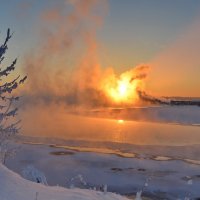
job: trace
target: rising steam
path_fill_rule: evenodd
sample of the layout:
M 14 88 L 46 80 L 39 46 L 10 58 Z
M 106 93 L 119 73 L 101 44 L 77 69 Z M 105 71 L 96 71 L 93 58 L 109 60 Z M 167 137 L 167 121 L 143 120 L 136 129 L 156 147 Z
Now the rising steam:
M 144 80 L 147 76 L 148 66 L 139 66 L 120 75 L 116 75 L 113 69 L 109 68 L 104 70 L 101 69 L 100 62 L 98 56 L 98 50 L 97 33 L 103 22 L 103 17 L 107 10 L 107 4 L 106 0 L 71 0 L 51 9 L 44 11 L 41 15 L 41 19 L 40 30 L 42 30 L 42 37 L 40 43 L 34 52 L 26 56 L 25 66 L 25 70 L 29 77 L 29 80 L 24 91 L 26 98 L 26 103 L 51 102 L 61 102 L 67 105 L 76 105 L 103 106 L 127 104 L 131 105 L 137 102 L 139 98 L 137 91 L 144 88 Z

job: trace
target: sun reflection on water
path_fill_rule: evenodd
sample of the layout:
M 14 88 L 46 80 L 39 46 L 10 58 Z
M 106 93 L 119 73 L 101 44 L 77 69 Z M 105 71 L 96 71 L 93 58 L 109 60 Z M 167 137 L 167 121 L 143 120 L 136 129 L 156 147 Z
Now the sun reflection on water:
M 120 124 L 123 124 L 124 122 L 124 120 L 123 119 L 119 119 L 117 122 Z

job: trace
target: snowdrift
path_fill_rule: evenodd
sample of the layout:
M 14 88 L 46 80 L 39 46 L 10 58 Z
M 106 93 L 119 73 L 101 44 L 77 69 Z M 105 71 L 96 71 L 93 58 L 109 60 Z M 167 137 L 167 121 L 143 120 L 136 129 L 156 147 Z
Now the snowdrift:
M 102 192 L 90 190 L 80 189 L 71 189 L 63 188 L 58 186 L 54 187 L 47 186 L 29 181 L 24 179 L 19 175 L 11 171 L 4 166 L 0 164 L 0 200 L 29 200 L 27 199 L 34 200 L 88 200 L 127 200 L 127 198 L 109 192 L 105 194 Z

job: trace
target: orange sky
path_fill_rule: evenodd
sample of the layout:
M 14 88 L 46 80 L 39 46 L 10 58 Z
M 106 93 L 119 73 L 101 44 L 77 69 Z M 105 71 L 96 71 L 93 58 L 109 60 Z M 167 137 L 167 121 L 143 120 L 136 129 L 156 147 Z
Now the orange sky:
M 147 84 L 148 89 L 155 93 L 159 95 L 180 96 L 189 96 L 200 97 L 200 58 L 199 54 L 200 50 L 200 17 L 197 17 L 193 24 L 189 25 L 187 29 L 183 32 L 181 36 L 168 47 L 163 51 L 156 56 L 149 62 L 152 67 Z

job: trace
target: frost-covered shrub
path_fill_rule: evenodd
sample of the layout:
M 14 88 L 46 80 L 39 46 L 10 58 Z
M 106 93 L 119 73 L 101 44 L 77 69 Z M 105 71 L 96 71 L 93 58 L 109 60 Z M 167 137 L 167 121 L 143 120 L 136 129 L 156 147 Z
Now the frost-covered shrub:
M 27 166 L 27 167 L 23 169 L 22 174 L 22 176 L 26 179 L 34 182 L 39 183 L 46 185 L 48 185 L 47 182 L 46 178 L 43 172 L 40 171 L 33 166 L 31 165 Z
M 145 189 L 145 188 L 149 186 L 149 182 L 151 179 L 151 177 L 150 177 L 146 179 L 143 186 L 141 190 L 140 190 L 136 193 L 136 197 L 135 200 L 142 200 L 142 194 Z
M 136 196 L 135 200 L 142 200 L 141 194 L 142 196 L 142 191 L 138 191 L 136 194 Z
M 70 179 L 70 188 L 73 188 L 79 185 L 83 185 L 81 186 L 85 187 L 87 186 L 87 184 L 82 175 L 80 174 L 78 174 L 78 175 Z
M 7 35 L 4 41 L 0 46 L 0 161 L 1 163 L 5 163 L 6 159 L 12 152 L 13 151 L 8 148 L 9 139 L 13 136 L 17 134 L 19 130 L 18 123 L 20 122 L 15 120 L 15 115 L 16 117 L 18 109 L 15 105 L 16 101 L 20 100 L 19 99 L 19 96 L 15 96 L 13 93 L 16 88 L 26 80 L 27 76 L 26 76 L 21 79 L 19 75 L 11 74 L 15 69 L 17 61 L 17 59 L 15 59 L 10 65 L 3 67 L 3 63 L 8 46 L 7 47 L 8 42 L 12 36 L 11 32 L 10 34 L 10 29 L 7 30 Z

